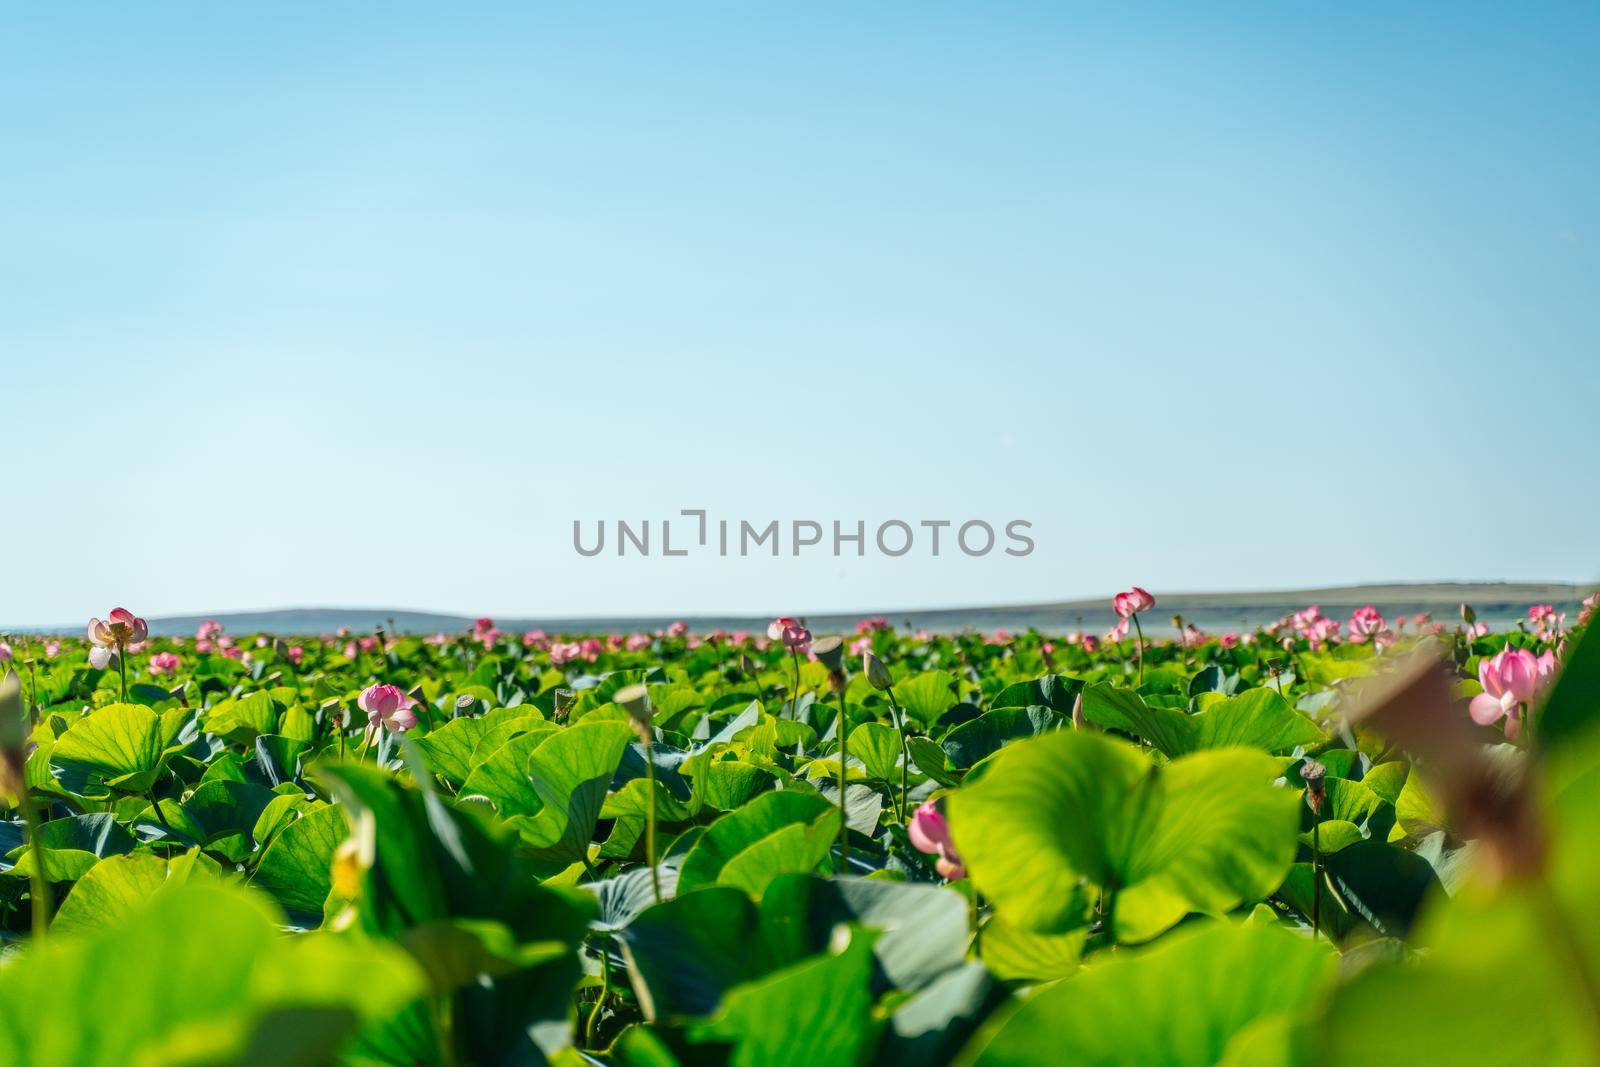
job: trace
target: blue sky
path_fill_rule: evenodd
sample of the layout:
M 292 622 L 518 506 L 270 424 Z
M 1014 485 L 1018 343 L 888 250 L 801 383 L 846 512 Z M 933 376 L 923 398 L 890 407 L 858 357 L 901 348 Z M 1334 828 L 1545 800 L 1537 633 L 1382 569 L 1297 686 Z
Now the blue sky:
M 10 454 L 2 622 L 64 622 L 123 603 L 143 614 L 351 603 L 508 614 L 816 610 L 1044 601 L 1140 584 L 1168 592 L 1386 580 L 1598 578 L 1600 200 L 1600 10 L 1591 5 L 1142 6 L 1137 12 L 1047 4 L 731 5 L 264 5 L 254 10 L 176 3 L 13 10 L 0 37 L 0 363 Z M 1029 519 L 1038 546 L 1030 557 L 580 559 L 571 548 L 571 520 L 659 518 L 691 506 L 734 519 Z

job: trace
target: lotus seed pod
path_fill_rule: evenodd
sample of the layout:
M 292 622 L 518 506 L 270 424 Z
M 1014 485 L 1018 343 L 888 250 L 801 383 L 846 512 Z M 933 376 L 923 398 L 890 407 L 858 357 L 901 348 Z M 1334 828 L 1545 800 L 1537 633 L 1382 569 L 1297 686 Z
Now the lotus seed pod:
M 812 651 L 816 658 L 820 662 L 832 672 L 843 671 L 844 645 L 843 638 L 838 636 L 828 636 L 812 641 Z

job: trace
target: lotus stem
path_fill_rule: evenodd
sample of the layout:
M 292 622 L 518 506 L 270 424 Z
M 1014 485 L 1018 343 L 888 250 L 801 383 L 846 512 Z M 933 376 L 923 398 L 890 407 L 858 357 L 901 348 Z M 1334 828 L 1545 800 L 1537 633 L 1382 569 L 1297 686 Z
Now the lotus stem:
M 899 735 L 902 757 L 900 772 L 899 813 L 902 824 L 907 823 L 908 795 L 908 772 L 910 760 L 905 724 L 905 714 L 903 709 L 899 708 L 891 686 L 886 690 L 890 703 L 891 717 L 895 719 L 897 731 Z
M 841 854 L 841 873 L 848 873 L 849 859 L 848 823 L 846 805 L 847 768 L 848 758 L 848 732 L 849 726 L 846 711 L 845 687 L 841 685 L 838 690 L 839 710 L 839 755 L 840 759 L 838 776 L 839 804 L 841 822 L 839 830 L 839 843 Z
M 649 797 L 646 812 L 646 859 L 650 870 L 655 903 L 659 904 L 663 900 L 656 857 L 657 817 L 656 778 L 650 747 L 645 746 L 645 758 Z
M 1142 687 L 1144 680 L 1144 652 L 1142 630 L 1137 611 L 1130 616 L 1134 623 L 1137 635 L 1136 648 L 1138 671 L 1138 685 Z
M 51 892 L 44 865 L 45 859 L 42 837 L 42 826 L 31 790 L 20 776 L 19 797 L 33 861 L 33 868 L 30 873 L 32 930 L 35 939 L 43 938 L 48 929 L 52 909 Z

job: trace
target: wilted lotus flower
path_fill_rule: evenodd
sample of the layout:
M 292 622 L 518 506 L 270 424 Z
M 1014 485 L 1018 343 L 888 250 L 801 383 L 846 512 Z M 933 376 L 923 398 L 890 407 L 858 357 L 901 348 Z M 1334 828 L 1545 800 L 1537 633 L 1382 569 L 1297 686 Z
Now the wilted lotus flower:
M 135 616 L 125 609 L 120 607 L 113 610 L 104 622 L 97 618 L 91 618 L 87 628 L 87 638 L 94 647 L 90 649 L 89 658 L 91 665 L 98 669 L 104 668 L 115 654 L 119 653 L 131 644 L 144 641 L 148 635 L 148 628 L 144 619 Z
M 417 725 L 417 715 L 410 709 L 415 702 L 396 686 L 387 684 L 374 684 L 361 693 L 357 701 L 358 707 L 368 715 L 369 724 L 368 731 L 369 737 L 375 734 L 380 724 L 386 727 L 393 733 L 403 733 Z
M 1155 598 L 1144 589 L 1136 586 L 1129 590 L 1116 594 L 1113 599 L 1113 609 L 1120 618 L 1127 619 L 1133 615 L 1151 610 L 1155 604 Z
M 893 677 L 888 667 L 872 651 L 868 650 L 862 654 L 863 666 L 863 671 L 869 683 L 873 688 L 881 691 L 889 689 L 893 682 Z
M 148 667 L 149 673 L 153 676 L 171 675 L 180 668 L 180 660 L 176 655 L 170 652 L 160 652 L 151 656 Z
M 1518 707 L 1530 703 L 1541 685 L 1540 661 L 1526 649 L 1508 646 L 1492 657 L 1480 659 L 1478 676 L 1485 692 L 1473 698 L 1469 706 L 1469 712 L 1474 721 L 1482 725 L 1490 725 L 1507 716 L 1506 734 L 1513 739 L 1520 730 L 1521 720 Z
M 955 847 L 948 822 L 939 809 L 935 801 L 924 801 L 916 810 L 907 829 L 911 842 L 921 852 L 937 856 L 935 867 L 941 876 L 950 880 L 958 880 L 966 876 L 966 869 Z

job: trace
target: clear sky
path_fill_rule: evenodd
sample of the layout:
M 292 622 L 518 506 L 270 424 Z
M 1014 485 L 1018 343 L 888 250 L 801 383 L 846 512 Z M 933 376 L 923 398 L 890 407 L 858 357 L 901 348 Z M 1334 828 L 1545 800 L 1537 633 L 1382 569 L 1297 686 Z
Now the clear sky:
M 63 623 L 122 604 L 146 614 L 306 605 L 380 605 L 508 615 L 862 609 L 1050 600 L 1142 584 L 1156 591 L 1250 589 L 1378 580 L 1600 578 L 1600 196 L 1600 8 L 1593 4 L 1091 5 L 1032 4 L 678 5 L 86 3 L 11 7 L 0 25 L 0 380 L 7 457 L 0 623 Z M 1037 548 L 1027 556 L 583 558 L 571 549 L 572 520 L 661 518 L 695 506 L 731 519 L 1029 519 Z

